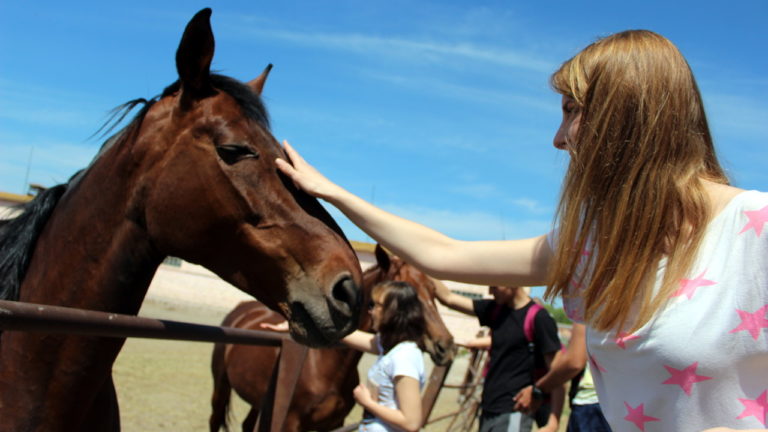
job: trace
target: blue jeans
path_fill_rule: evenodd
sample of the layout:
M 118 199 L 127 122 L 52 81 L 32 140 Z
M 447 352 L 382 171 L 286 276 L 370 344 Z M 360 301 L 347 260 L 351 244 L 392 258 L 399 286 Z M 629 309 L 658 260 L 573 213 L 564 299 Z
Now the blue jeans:
M 496 413 L 482 412 L 480 420 L 479 432 L 531 432 L 534 418 L 520 412 L 502 413 L 498 414 Z
M 598 403 L 586 405 L 571 405 L 571 412 L 567 428 L 567 432 L 612 432 L 602 412 Z

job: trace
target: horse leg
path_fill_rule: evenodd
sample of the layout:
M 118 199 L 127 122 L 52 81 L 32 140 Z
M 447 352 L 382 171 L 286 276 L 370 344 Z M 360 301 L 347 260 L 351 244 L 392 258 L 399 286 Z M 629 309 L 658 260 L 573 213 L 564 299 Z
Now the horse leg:
M 231 386 L 226 371 L 226 366 L 224 363 L 224 356 L 225 344 L 216 344 L 214 347 L 212 360 L 213 392 L 211 399 L 212 412 L 209 419 L 209 428 L 210 432 L 217 432 L 223 427 L 225 431 L 229 431 L 228 422 L 229 407 L 231 395 Z
M 255 428 L 259 413 L 258 409 L 252 407 L 242 425 L 242 432 L 253 432 Z
M 120 418 L 118 401 L 112 377 L 111 374 L 96 395 L 93 405 L 82 426 L 82 431 L 116 432 L 120 431 Z
M 252 408 L 242 424 L 242 432 L 253 432 L 258 418 L 259 412 L 257 408 Z M 300 432 L 300 419 L 296 416 L 289 413 L 288 414 L 284 422 L 283 428 L 281 432 Z
M 301 422 L 299 416 L 289 412 L 286 417 L 283 426 L 283 432 L 301 432 L 300 425 L 301 427 Z

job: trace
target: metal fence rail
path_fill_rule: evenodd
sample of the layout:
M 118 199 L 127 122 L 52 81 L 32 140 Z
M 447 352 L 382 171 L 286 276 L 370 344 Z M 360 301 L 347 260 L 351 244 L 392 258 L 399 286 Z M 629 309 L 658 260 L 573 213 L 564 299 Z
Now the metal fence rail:
M 229 327 L 222 327 L 148 318 L 105 312 L 85 310 L 56 306 L 0 300 L 0 330 L 12 330 L 51 333 L 64 333 L 80 335 L 108 337 L 129 337 L 246 344 L 259 345 L 280 346 L 283 340 L 290 339 L 290 336 L 269 331 L 247 330 Z

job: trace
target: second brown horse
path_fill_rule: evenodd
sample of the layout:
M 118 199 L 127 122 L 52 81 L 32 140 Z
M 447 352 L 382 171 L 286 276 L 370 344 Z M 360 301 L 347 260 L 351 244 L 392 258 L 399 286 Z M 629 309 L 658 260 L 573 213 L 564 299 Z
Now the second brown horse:
M 352 391 L 359 382 L 357 369 L 362 353 L 348 348 L 309 349 L 284 425 L 284 431 L 332 430 L 342 426 L 345 418 L 354 406 Z M 213 352 L 212 369 L 214 384 L 212 399 L 212 412 L 209 422 L 211 431 L 228 430 L 227 420 L 232 389 L 252 407 L 242 426 L 243 431 L 251 432 L 254 428 L 278 353 L 276 347 L 216 344 Z M 405 281 L 414 286 L 424 307 L 425 316 L 428 325 L 425 346 L 433 361 L 440 366 L 452 360 L 454 351 L 453 339 L 437 311 L 434 301 L 435 287 L 429 277 L 397 257 L 388 255 L 378 244 L 375 251 L 377 264 L 364 273 L 363 295 L 365 304 L 369 303 L 372 287 L 378 283 L 387 280 Z M 242 302 L 224 318 L 222 325 L 241 328 L 261 330 L 260 323 L 279 323 L 283 317 L 271 311 L 258 301 Z M 360 329 L 370 331 L 372 323 L 367 308 L 360 316 Z

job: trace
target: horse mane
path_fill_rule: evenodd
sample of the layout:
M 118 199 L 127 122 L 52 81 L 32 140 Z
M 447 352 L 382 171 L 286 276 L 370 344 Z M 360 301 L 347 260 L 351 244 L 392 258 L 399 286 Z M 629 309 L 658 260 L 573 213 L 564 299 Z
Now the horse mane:
M 243 114 L 248 118 L 255 121 L 267 130 L 270 130 L 270 122 L 268 113 L 259 95 L 252 91 L 251 88 L 239 81 L 223 75 L 211 74 L 210 81 L 214 88 L 224 92 L 233 98 L 243 110 Z M 180 90 L 180 81 L 177 81 L 165 88 L 160 98 L 168 96 Z
M 67 184 L 60 184 L 42 192 L 33 200 L 21 206 L 22 212 L 19 216 L 4 222 L 0 227 L 0 300 L 19 300 L 19 288 L 26 272 L 36 241 L 50 215 L 67 188 Z
M 29 265 L 37 239 L 64 193 L 87 173 L 87 168 L 73 175 L 67 183 L 57 185 L 47 189 L 39 194 L 32 200 L 18 207 L 21 211 L 19 215 L 11 219 L 0 221 L 0 300 L 19 300 L 20 287 Z M 138 104 L 143 106 L 127 126 L 105 140 L 91 165 L 107 150 L 114 144 L 125 142 L 133 133 L 138 131 L 141 123 L 152 105 L 160 99 L 180 90 L 180 82 L 177 81 L 164 89 L 161 96 L 150 99 L 134 99 L 113 109 L 110 116 L 94 135 L 104 131 L 101 136 L 108 135 Z M 258 123 L 266 129 L 270 129 L 269 116 L 261 98 L 246 85 L 234 79 L 222 75 L 210 74 L 211 82 L 215 88 L 229 95 L 238 103 L 246 117 Z

